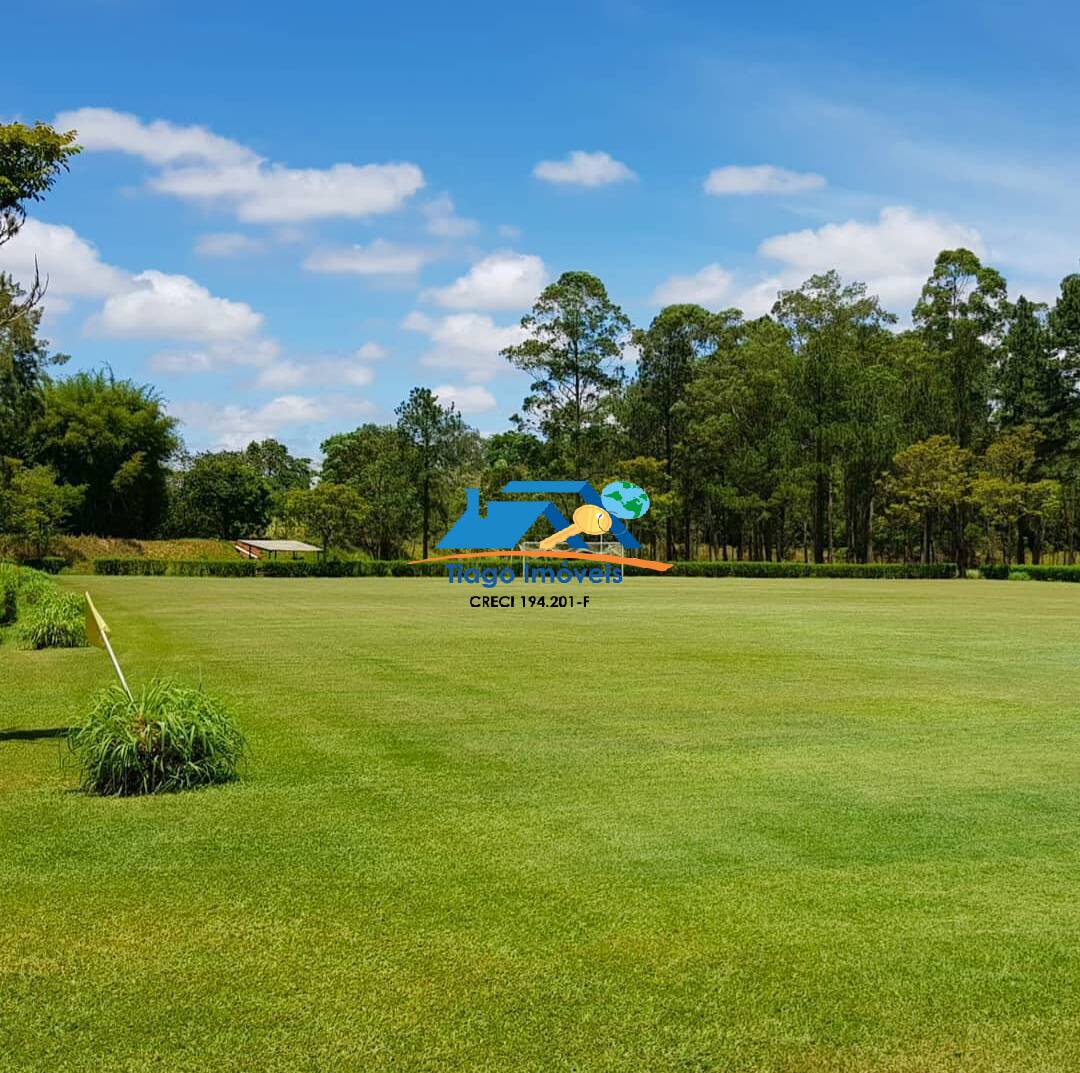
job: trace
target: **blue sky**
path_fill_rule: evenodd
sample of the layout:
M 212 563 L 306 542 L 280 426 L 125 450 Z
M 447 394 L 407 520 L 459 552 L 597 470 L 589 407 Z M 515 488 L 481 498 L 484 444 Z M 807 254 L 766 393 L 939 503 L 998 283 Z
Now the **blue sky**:
M 1008 275 L 1011 292 L 1048 300 L 1080 258 L 1075 131 L 1080 13 L 1066 5 L 916 4 L 894 7 L 659 3 L 313 5 L 42 1 L 20 15 L 22 36 L 49 46 L 10 51 L 0 72 L 2 118 L 56 121 L 78 128 L 86 149 L 16 240 L 0 248 L 0 268 L 25 276 L 35 257 L 50 277 L 46 333 L 77 369 L 101 367 L 157 386 L 195 450 L 271 435 L 310 455 L 327 434 L 391 415 L 415 383 L 436 388 L 484 432 L 501 430 L 523 396 L 524 380 L 497 357 L 541 285 L 569 268 L 594 271 L 637 324 L 676 299 L 763 313 L 777 292 L 828 266 L 869 282 L 891 308 L 905 315 L 942 246 L 969 245 Z

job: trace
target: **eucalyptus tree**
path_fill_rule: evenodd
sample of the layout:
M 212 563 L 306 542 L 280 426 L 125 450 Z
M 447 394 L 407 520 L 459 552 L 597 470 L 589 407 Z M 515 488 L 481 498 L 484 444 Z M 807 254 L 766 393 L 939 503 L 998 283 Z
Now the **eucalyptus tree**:
M 396 408 L 398 430 L 409 446 L 408 466 L 418 492 L 421 517 L 422 555 L 427 558 L 429 550 L 433 511 L 447 491 L 447 474 L 456 464 L 458 452 L 470 432 L 453 403 L 445 407 L 429 388 L 414 387 L 407 399 Z
M 886 330 L 896 319 L 862 283 L 843 284 L 836 271 L 813 276 L 797 290 L 781 291 L 772 314 L 786 331 L 795 358 L 794 389 L 799 413 L 797 419 L 812 485 L 811 518 L 814 560 L 821 563 L 833 538 L 833 472 L 845 446 L 854 442 L 853 425 L 867 414 L 869 395 L 881 381 L 880 356 L 888 344 Z
M 534 429 L 545 435 L 558 462 L 575 477 L 586 476 L 586 470 L 600 465 L 599 450 L 608 436 L 606 426 L 613 415 L 614 401 L 624 381 L 623 351 L 630 338 L 631 323 L 619 307 L 611 301 L 602 282 L 590 273 L 566 272 L 541 292 L 531 311 L 520 322 L 527 335 L 522 343 L 503 349 L 502 356 L 531 377 L 529 392 L 522 405 L 522 431 Z
M 746 325 L 741 339 L 720 347 L 697 364 L 686 393 L 687 429 L 680 461 L 704 490 L 702 506 L 710 527 L 723 534 L 722 542 L 725 547 L 729 536 L 738 549 L 748 547 L 764 554 L 774 549 L 782 556 L 790 535 L 786 525 L 792 471 L 799 466 L 795 436 L 797 364 L 784 329 L 766 317 Z
M 634 449 L 660 459 L 663 463 L 667 486 L 673 485 L 676 447 L 685 437 L 689 409 L 685 405 L 687 389 L 701 360 L 719 345 L 721 338 L 732 338 L 741 324 L 741 313 L 735 309 L 714 315 L 697 304 L 668 305 L 654 318 L 648 329 L 635 331 L 633 337 L 639 356 L 629 427 Z M 666 555 L 672 558 L 674 511 L 668 509 L 665 520 Z M 689 525 L 691 514 L 688 502 L 684 502 L 684 527 Z M 687 474 L 678 483 L 686 487 Z
M 990 412 L 991 378 L 1008 315 L 1006 281 L 995 269 L 984 266 L 974 252 L 961 248 L 941 252 L 913 310 L 913 324 L 920 330 L 944 371 L 949 388 L 949 431 L 960 447 L 966 448 L 986 437 Z

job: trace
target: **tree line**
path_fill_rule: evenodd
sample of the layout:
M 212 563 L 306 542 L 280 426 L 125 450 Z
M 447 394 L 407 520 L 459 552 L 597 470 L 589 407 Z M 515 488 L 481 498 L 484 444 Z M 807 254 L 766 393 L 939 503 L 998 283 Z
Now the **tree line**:
M 355 547 L 378 559 L 423 553 L 461 510 L 467 485 L 494 496 L 508 479 L 628 479 L 648 489 L 653 507 L 634 529 L 653 554 L 671 559 L 715 558 L 874 561 L 1036 562 L 1051 555 L 1074 561 L 1080 510 L 1080 273 L 1064 277 L 1053 305 L 1009 297 L 1005 278 L 967 249 L 941 251 L 904 326 L 865 286 L 828 271 L 779 294 L 769 314 L 755 318 L 684 303 L 663 308 L 646 327 L 635 327 L 595 275 L 569 271 L 543 289 L 523 321 L 524 341 L 503 351 L 505 360 L 528 376 L 528 391 L 505 433 L 484 437 L 426 387 L 415 387 L 386 424 L 369 423 L 326 439 L 319 465 L 268 439 L 239 450 L 188 454 L 155 389 L 101 372 L 56 375 L 64 360 L 40 336 L 42 284 L 24 288 L 0 274 L 0 531 L 13 534 L 39 556 L 58 531 L 129 537 L 310 535 L 326 547 Z M 14 124 L 0 128 L 0 245 L 17 233 L 27 202 L 41 198 L 77 151 L 73 134 Z

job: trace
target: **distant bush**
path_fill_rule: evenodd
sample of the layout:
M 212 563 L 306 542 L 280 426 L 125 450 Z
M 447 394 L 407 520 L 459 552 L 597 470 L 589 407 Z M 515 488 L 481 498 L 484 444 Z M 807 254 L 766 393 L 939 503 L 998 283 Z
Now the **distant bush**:
M 445 576 L 445 566 L 441 563 L 414 564 L 403 560 L 268 560 L 260 564 L 260 573 L 267 577 L 386 577 Z M 504 558 L 502 564 L 507 565 Z
M 94 697 L 87 720 L 68 735 L 68 743 L 80 767 L 82 788 L 89 793 L 120 796 L 177 791 L 234 780 L 247 745 L 233 716 L 223 704 L 206 693 L 168 680 L 154 679 L 131 700 L 119 685 L 113 684 Z
M 23 565 L 29 568 L 39 570 L 49 574 L 57 574 L 69 564 L 63 556 L 46 556 L 41 558 L 31 559 L 24 560 Z
M 19 588 L 19 581 L 17 569 L 6 564 L 0 564 L 0 626 L 14 622 L 17 614 L 17 599 Z
M 882 563 L 861 564 L 855 563 L 833 563 L 726 561 L 675 562 L 668 575 L 686 577 L 810 578 L 814 577 L 835 578 L 894 579 L 953 579 L 959 575 L 954 563 L 920 564 Z M 638 572 L 632 569 L 627 572 Z
M 257 563 L 247 559 L 226 560 L 168 560 L 144 558 L 104 558 L 93 561 L 94 573 L 103 575 L 150 576 L 242 577 L 255 576 Z
M 986 565 L 980 567 L 980 573 L 983 578 L 991 580 L 1016 580 L 1080 582 L 1080 566 L 1035 565 L 1029 564 L 1024 566 Z M 1014 577 L 1015 574 L 1024 574 L 1023 578 Z
M 35 603 L 29 606 L 20 616 L 18 628 L 18 639 L 22 647 L 33 649 L 83 647 L 87 645 L 84 622 L 85 607 L 83 598 L 74 594 L 54 589 L 40 593 Z

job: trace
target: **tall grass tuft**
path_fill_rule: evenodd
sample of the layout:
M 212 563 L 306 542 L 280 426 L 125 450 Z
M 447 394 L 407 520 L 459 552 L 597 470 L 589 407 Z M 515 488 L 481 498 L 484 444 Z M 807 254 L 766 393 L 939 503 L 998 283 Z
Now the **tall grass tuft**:
M 35 605 L 58 591 L 56 584 L 43 572 L 26 567 L 17 567 L 17 582 L 19 601 L 28 605 Z
M 87 643 L 85 633 L 84 615 L 85 605 L 82 597 L 55 589 L 47 589 L 35 593 L 35 602 L 29 605 L 20 616 L 17 636 L 22 647 L 34 649 L 84 647 Z
M 128 795 L 171 792 L 233 780 L 247 746 L 233 715 L 218 700 L 197 689 L 183 686 L 170 679 L 153 679 L 131 700 L 117 683 L 95 696 L 86 723 L 72 730 L 66 739 L 80 766 L 82 789 L 100 795 Z

